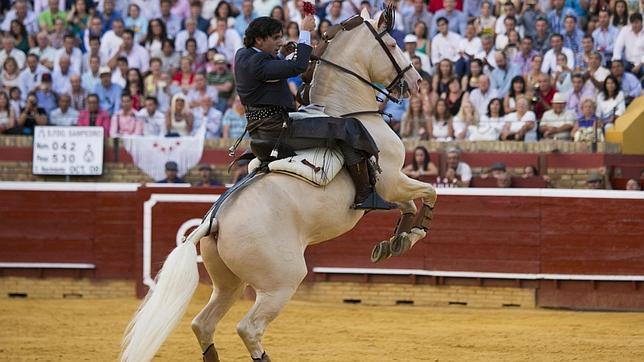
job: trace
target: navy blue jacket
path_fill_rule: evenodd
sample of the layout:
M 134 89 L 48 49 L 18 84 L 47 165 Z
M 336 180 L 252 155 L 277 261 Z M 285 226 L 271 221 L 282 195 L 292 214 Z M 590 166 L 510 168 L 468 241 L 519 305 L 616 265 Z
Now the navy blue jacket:
M 290 111 L 295 110 L 295 101 L 286 79 L 299 75 L 307 69 L 313 48 L 300 42 L 297 46 L 297 55 L 291 60 L 278 59 L 268 53 L 258 51 L 252 48 L 243 48 L 237 51 L 235 58 L 235 76 L 236 88 L 242 103 L 247 106 L 274 105 L 282 106 Z

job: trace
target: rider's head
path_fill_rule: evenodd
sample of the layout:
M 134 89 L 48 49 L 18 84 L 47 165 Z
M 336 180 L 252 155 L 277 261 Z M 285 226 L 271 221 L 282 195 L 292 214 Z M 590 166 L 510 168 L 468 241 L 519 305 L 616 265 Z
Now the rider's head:
M 244 45 L 248 48 L 255 47 L 263 51 L 276 55 L 283 42 L 283 34 L 282 32 L 283 26 L 281 22 L 275 19 L 268 17 L 259 17 L 251 22 L 245 32 L 244 41 Z

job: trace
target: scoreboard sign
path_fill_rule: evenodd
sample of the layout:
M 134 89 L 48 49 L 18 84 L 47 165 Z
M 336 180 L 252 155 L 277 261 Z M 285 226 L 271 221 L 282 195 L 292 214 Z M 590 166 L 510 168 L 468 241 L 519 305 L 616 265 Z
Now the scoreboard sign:
M 104 131 L 103 127 L 71 127 L 49 126 L 37 126 L 34 133 L 33 150 L 33 165 L 32 172 L 36 175 L 101 175 L 103 171 L 103 161 Z

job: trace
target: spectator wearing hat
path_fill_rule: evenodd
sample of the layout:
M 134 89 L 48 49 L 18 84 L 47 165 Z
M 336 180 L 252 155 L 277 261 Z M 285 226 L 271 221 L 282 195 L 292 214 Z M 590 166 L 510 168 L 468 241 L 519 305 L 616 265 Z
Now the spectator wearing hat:
M 431 44 L 432 63 L 436 66 L 442 59 L 447 59 L 453 62 L 457 62 L 460 59 L 459 50 L 462 38 L 459 34 L 449 30 L 449 23 L 448 19 L 444 17 L 440 17 L 436 21 L 438 32 L 433 38 Z M 454 0 L 446 0 L 450 2 Z
M 216 180 L 212 178 L 212 168 L 207 164 L 201 164 L 198 169 L 200 178 L 201 179 L 194 184 L 195 187 L 206 187 L 219 186 L 222 184 Z
M 178 177 L 178 166 L 176 162 L 172 161 L 168 161 L 165 165 L 165 172 L 166 178 L 156 182 L 161 183 L 187 183 L 182 178 Z
M 574 125 L 576 118 L 574 113 L 566 109 L 566 96 L 561 93 L 556 93 L 553 98 L 552 103 L 552 109 L 545 112 L 540 122 L 539 131 L 544 139 L 571 140 L 571 131 Z
M 110 117 L 107 111 L 100 109 L 100 102 L 99 97 L 95 94 L 90 94 L 87 98 L 87 109 L 80 111 L 78 121 L 78 126 L 98 126 L 103 127 L 104 131 L 104 136 L 109 138 L 110 130 Z
M 109 66 L 104 66 L 99 69 L 101 83 L 97 85 L 94 91 L 98 96 L 100 101 L 100 108 L 108 112 L 110 116 L 116 113 L 120 108 L 121 95 L 123 88 L 113 83 L 112 82 L 112 71 Z
M 430 32 L 431 36 L 435 36 L 440 30 L 438 26 L 438 19 L 443 18 L 448 21 L 448 30 L 455 33 L 459 34 L 464 37 L 467 23 L 467 19 L 465 15 L 460 11 L 456 9 L 456 0 L 443 0 L 443 9 L 437 11 L 434 15 L 434 21 L 432 24 L 431 30 Z
M 206 74 L 207 84 L 216 88 L 218 92 L 218 100 L 216 104 L 216 108 L 223 113 L 228 107 L 231 101 L 231 97 L 234 90 L 234 76 L 229 69 L 227 59 L 221 54 L 215 54 L 212 60 L 213 66 L 211 71 Z
M 403 53 L 407 58 L 410 62 L 412 56 L 416 56 L 420 58 L 422 70 L 428 73 L 431 73 L 431 66 L 429 58 L 427 55 L 417 50 L 417 36 L 413 34 L 407 34 L 404 39 L 405 49 Z
M 56 126 L 75 126 L 78 121 L 79 112 L 71 107 L 71 97 L 67 94 L 62 94 L 58 100 L 58 108 L 54 109 L 51 113 L 49 119 L 49 123 Z
M 501 188 L 506 188 L 511 187 L 512 180 L 511 175 L 507 172 L 505 163 L 500 162 L 495 162 L 488 168 L 488 172 L 481 174 L 481 178 L 485 178 L 492 177 L 496 182 L 496 187 Z
M 594 189 L 598 190 L 605 189 L 610 189 L 610 183 L 608 177 L 607 169 L 603 168 L 598 171 L 591 171 L 588 176 L 586 180 L 586 189 Z
M 472 172 L 470 167 L 467 163 L 460 161 L 461 153 L 460 147 L 449 147 L 446 154 L 447 158 L 446 166 L 447 168 L 445 175 L 448 183 L 453 184 L 459 187 L 469 187 L 472 176 Z

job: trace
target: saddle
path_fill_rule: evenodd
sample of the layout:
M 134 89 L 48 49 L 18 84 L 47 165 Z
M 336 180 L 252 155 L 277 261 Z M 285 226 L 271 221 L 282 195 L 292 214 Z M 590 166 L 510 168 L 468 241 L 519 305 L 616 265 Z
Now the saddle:
M 322 187 L 328 184 L 339 173 L 343 166 L 344 160 L 342 153 L 338 150 L 333 148 L 312 148 L 308 149 L 295 151 L 295 155 L 276 160 L 268 163 L 268 167 L 269 171 L 289 175 L 305 181 L 314 186 L 318 187 Z M 257 157 L 248 164 L 248 172 L 251 173 L 260 166 L 262 162 Z

